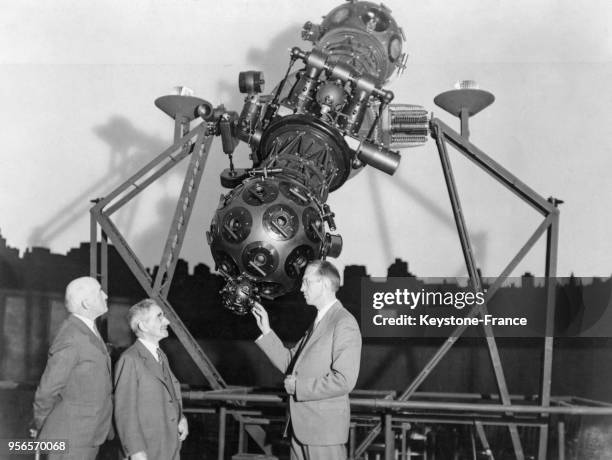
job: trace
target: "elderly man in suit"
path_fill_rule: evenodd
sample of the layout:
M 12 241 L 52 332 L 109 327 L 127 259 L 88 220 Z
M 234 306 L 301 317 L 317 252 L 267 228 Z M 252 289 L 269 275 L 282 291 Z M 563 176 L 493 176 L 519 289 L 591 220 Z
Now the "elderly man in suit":
M 168 336 L 168 320 L 159 306 L 154 300 L 146 299 L 129 308 L 128 317 L 130 327 L 137 337 L 135 343 L 122 354 L 115 368 L 115 422 L 124 452 L 131 460 L 179 460 L 181 443 L 188 434 L 188 423 L 182 412 L 182 405 L 180 384 L 169 368 L 167 357 L 159 347 L 159 341 Z
M 94 278 L 82 277 L 68 283 L 65 297 L 66 307 L 70 315 L 62 324 L 50 348 L 48 361 L 35 395 L 33 406 L 34 416 L 32 434 L 42 440 L 67 440 L 68 453 L 49 455 L 48 459 L 94 460 L 100 446 L 107 438 L 111 432 L 112 410 L 112 383 L 110 358 L 106 347 L 93 321 L 107 311 L 106 296 L 99 283 Z
M 262 334 L 256 342 L 277 368 L 286 375 L 284 382 L 285 389 L 289 396 L 289 409 L 291 432 L 291 460 L 346 460 L 346 443 L 348 439 L 350 420 L 350 407 L 348 395 L 356 383 L 360 366 L 361 336 L 356 320 L 338 301 L 335 294 L 339 287 L 340 278 L 337 269 L 328 261 L 315 260 L 307 266 L 303 278 L 301 290 L 307 303 L 317 308 L 317 316 L 312 326 L 293 348 L 286 348 L 270 326 L 266 310 L 257 302 L 252 310 Z

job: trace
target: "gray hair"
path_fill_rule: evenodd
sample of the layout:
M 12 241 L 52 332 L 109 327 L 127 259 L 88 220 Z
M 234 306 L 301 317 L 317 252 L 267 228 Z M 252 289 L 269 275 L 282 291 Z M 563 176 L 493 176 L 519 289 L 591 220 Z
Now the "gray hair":
M 147 298 L 130 307 L 127 314 L 127 319 L 130 327 L 133 332 L 138 336 L 138 324 L 153 306 L 158 304 L 154 299 Z

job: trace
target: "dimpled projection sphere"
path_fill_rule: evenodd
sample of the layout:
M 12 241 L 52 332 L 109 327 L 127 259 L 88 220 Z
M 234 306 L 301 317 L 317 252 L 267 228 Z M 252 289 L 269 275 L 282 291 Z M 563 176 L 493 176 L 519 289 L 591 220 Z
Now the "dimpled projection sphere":
M 234 277 L 244 273 L 259 289 L 259 294 L 267 298 L 273 298 L 294 290 L 308 262 L 321 256 L 326 233 L 320 208 L 309 196 L 306 188 L 293 180 L 282 176 L 248 179 L 222 198 L 211 225 L 209 241 L 217 268 Z

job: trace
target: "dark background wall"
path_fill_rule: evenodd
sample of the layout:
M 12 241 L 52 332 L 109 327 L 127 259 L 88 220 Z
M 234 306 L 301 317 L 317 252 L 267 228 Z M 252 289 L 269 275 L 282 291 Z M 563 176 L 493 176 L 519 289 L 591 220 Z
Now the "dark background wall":
M 0 240 L 0 381 L 26 382 L 23 392 L 0 391 L 0 413 L 13 415 L 0 418 L 0 438 L 24 435 L 31 415 L 32 392 L 45 366 L 48 348 L 59 326 L 67 314 L 63 302 L 63 290 L 70 279 L 88 274 L 89 245 L 85 242 L 65 255 L 54 254 L 44 248 L 34 248 L 21 255 Z M 219 293 L 223 280 L 204 265 L 197 265 L 191 273 L 186 263 L 182 261 L 178 265 L 170 294 L 171 303 L 228 384 L 280 389 L 283 378 L 253 343 L 259 332 L 251 315 L 240 317 L 220 307 Z M 552 394 L 559 396 L 571 395 L 612 402 L 612 390 L 609 383 L 612 379 L 612 338 L 567 338 L 555 340 Z M 413 339 L 365 339 L 357 388 L 362 389 L 403 391 L 443 342 L 443 338 Z M 462 338 L 452 348 L 421 386 L 420 391 L 459 392 L 494 394 L 497 388 L 486 343 L 482 338 Z M 109 254 L 109 311 L 106 322 L 108 338 L 114 358 L 134 340 L 124 318 L 129 307 L 145 295 L 112 247 Z M 538 393 L 543 339 L 497 339 L 509 392 L 528 397 Z M 307 328 L 315 315 L 315 309 L 305 305 L 300 292 L 266 304 L 273 327 L 287 343 L 295 342 Z M 558 291 L 558 320 L 567 321 L 577 314 L 585 315 L 584 303 L 591 295 L 609 301 L 612 281 L 595 279 L 584 285 L 578 280 L 572 280 L 571 287 Z M 206 382 L 178 341 L 172 337 L 162 343 L 170 357 L 172 367 L 181 382 L 196 387 L 206 388 Z M 344 283 L 338 295 L 345 305 L 359 320 L 361 278 L 368 276 L 364 266 L 348 266 L 344 273 Z M 412 276 L 405 261 L 396 260 L 389 268 L 388 276 Z M 543 289 L 533 285 L 533 304 L 540 303 Z M 607 319 L 608 308 L 605 304 L 600 313 L 612 331 L 612 321 Z M 508 289 L 504 295 L 511 299 L 516 292 Z M 602 429 L 599 421 L 588 434 Z M 532 283 L 530 276 L 525 275 L 523 285 Z

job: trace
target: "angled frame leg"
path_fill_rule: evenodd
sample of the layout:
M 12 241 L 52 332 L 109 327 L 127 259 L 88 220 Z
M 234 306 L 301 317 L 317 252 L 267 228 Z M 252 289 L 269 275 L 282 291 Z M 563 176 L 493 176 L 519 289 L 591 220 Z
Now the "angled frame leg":
M 556 297 L 556 284 L 555 279 L 557 272 L 557 260 L 559 229 L 559 214 L 556 201 L 552 198 L 548 200 L 555 206 L 555 211 L 552 215 L 552 221 L 547 233 L 546 264 L 545 270 L 547 303 L 546 320 L 546 334 L 544 338 L 544 344 L 542 368 L 541 373 L 541 382 L 540 405 L 544 407 L 550 407 L 550 402 L 552 379 L 552 366 L 554 339 L 555 309 Z M 548 425 L 542 425 L 540 431 L 538 453 L 538 460 L 544 460 L 547 458 L 547 446 L 549 427 Z
M 474 307 L 468 314 L 469 318 L 486 312 L 486 305 L 511 273 L 544 233 L 548 231 L 546 262 L 547 296 L 547 335 L 545 339 L 542 369 L 541 394 L 541 406 L 548 406 L 550 401 L 554 315 L 555 302 L 553 281 L 556 274 L 556 265 L 558 246 L 558 229 L 559 213 L 554 200 L 546 200 L 462 136 L 438 119 L 433 119 L 430 123 L 431 133 L 435 140 L 439 153 L 461 245 L 472 286 L 476 290 L 481 291 L 482 287 L 458 196 L 446 147 L 447 142 L 522 200 L 544 216 L 544 219 L 524 245 L 495 280 L 485 295 L 485 307 Z M 459 325 L 397 400 L 408 400 L 468 327 Z M 484 329 L 502 404 L 507 405 L 511 404 L 498 350 L 490 325 Z M 360 456 L 380 433 L 383 425 L 378 424 L 369 432 L 356 450 L 356 457 Z M 509 429 L 516 457 L 522 460 L 524 456 L 516 424 L 510 424 Z M 546 442 L 548 427 L 543 425 L 540 432 L 539 459 L 544 460 L 546 456 Z

